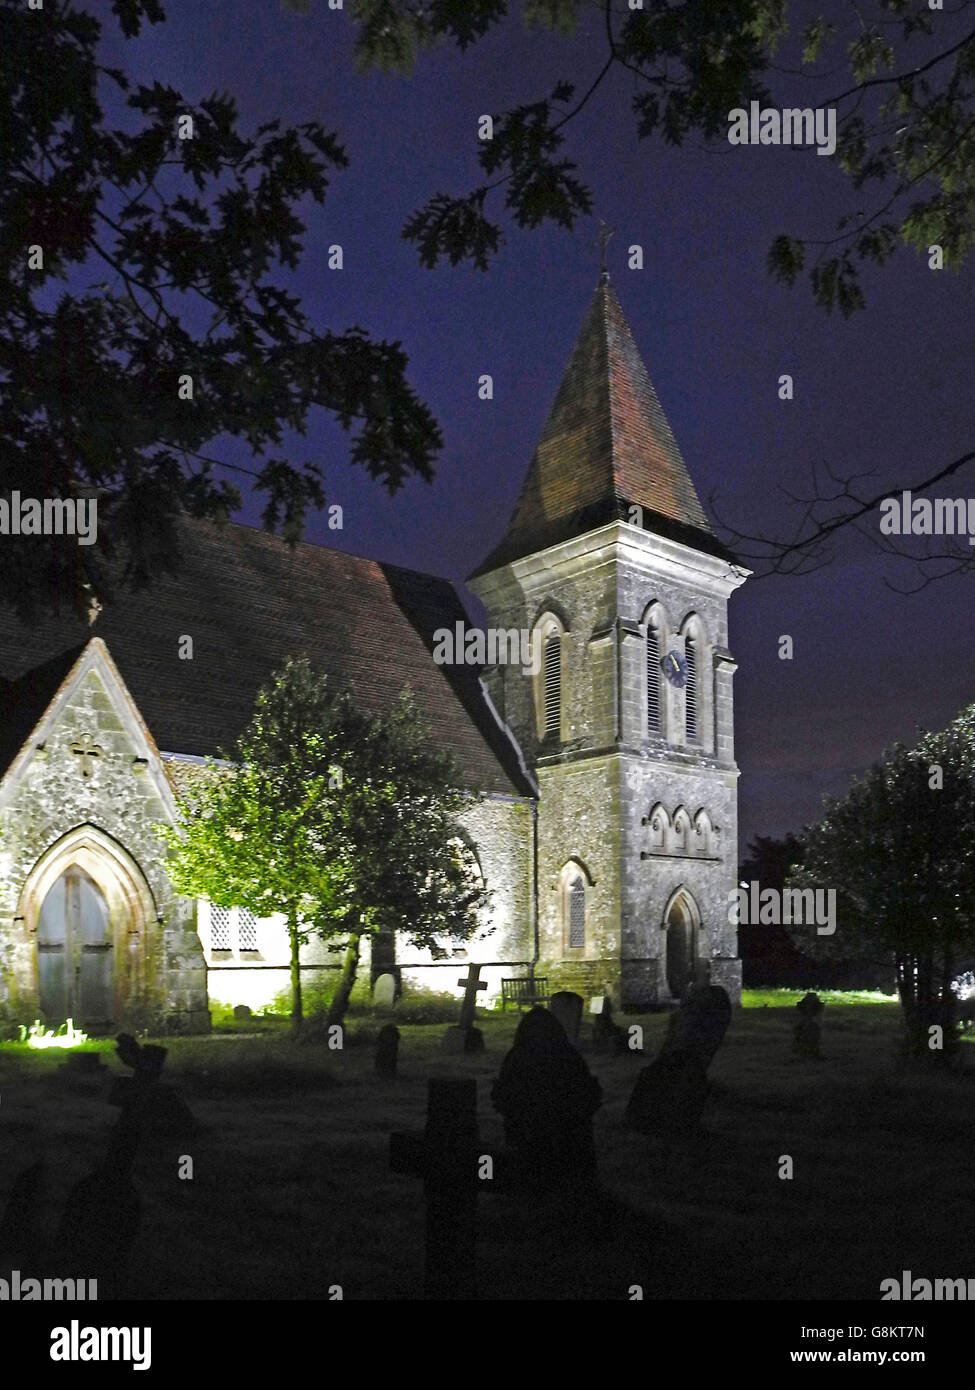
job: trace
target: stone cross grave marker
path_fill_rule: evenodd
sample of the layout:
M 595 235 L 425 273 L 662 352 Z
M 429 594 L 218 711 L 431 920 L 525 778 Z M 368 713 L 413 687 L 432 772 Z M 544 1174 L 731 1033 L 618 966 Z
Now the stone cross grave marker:
M 442 1044 L 445 1051 L 454 1052 L 472 1052 L 484 1050 L 483 1034 L 473 1026 L 478 992 L 487 989 L 487 983 L 479 979 L 480 964 L 471 961 L 467 976 L 458 980 L 457 985 L 466 991 L 462 1002 L 459 1024 L 448 1029 Z
M 424 1298 L 435 1300 L 476 1300 L 476 1220 L 478 1145 L 476 1080 L 464 1078 L 429 1078 L 427 1116 L 424 1134 L 394 1133 L 390 1135 L 390 1168 L 395 1172 L 423 1178 L 426 1210 L 425 1231 Z

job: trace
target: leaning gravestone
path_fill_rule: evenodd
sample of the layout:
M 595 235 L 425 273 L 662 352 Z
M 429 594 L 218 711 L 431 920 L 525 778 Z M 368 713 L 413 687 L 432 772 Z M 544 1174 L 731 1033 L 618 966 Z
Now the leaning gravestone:
M 375 1057 L 375 1070 L 378 1075 L 385 1078 L 395 1078 L 397 1074 L 398 1051 L 400 1036 L 398 1028 L 392 1024 L 387 1024 L 379 1031 Z
M 561 1024 L 569 1041 L 575 1043 L 578 1039 L 584 1003 L 581 995 L 568 991 L 560 991 L 552 995 L 548 1005 L 549 1011 Z
M 727 991 L 720 986 L 700 985 L 693 987 L 679 1008 L 672 1016 L 662 1052 L 689 1053 L 697 1057 L 706 1073 L 725 1035 L 732 1016 L 732 1005 Z
M 651 1065 L 641 1070 L 625 1112 L 626 1124 L 639 1132 L 650 1136 L 688 1134 L 697 1129 L 708 1096 L 708 1083 L 705 1069 L 699 1057 L 691 1052 L 662 1051 Z
M 199 1127 L 190 1109 L 171 1087 L 158 1082 L 168 1052 L 165 1048 L 153 1044 L 139 1045 L 132 1035 L 120 1034 L 117 1039 L 117 1055 L 122 1062 L 133 1069 L 133 1078 L 119 1078 L 114 1081 L 108 1097 L 110 1103 L 118 1106 L 122 1113 L 118 1124 L 123 1127 L 147 1125 L 156 1132 L 177 1137 L 187 1137 L 197 1133 Z
M 667 1035 L 656 1061 L 640 1072 L 625 1114 L 626 1122 L 639 1132 L 650 1135 L 691 1133 L 698 1128 L 708 1094 L 707 1070 L 724 1037 L 731 1018 L 732 1006 L 727 992 L 720 986 L 699 985 L 693 987 L 679 1009 L 672 1015 Z
M 820 1036 L 821 1030 L 820 1019 L 825 1007 L 817 994 L 809 992 L 795 1005 L 800 1017 L 794 1031 L 793 1050 L 796 1055 L 813 1058 L 820 1058 Z
M 383 973 L 376 979 L 373 989 L 373 1003 L 375 1008 L 386 1011 L 391 1010 L 394 1005 L 396 989 L 396 977 L 390 973 Z

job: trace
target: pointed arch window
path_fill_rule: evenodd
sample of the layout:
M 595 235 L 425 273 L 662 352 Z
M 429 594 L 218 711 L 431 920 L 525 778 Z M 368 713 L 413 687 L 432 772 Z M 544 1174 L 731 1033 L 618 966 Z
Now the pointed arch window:
M 647 626 L 646 644 L 647 706 L 647 730 L 649 734 L 659 734 L 661 730 L 661 692 L 660 637 L 659 630 L 655 622 L 651 620 Z
M 545 640 L 544 657 L 544 734 L 558 736 L 561 730 L 561 633 L 556 630 L 549 633 Z
M 585 926 L 586 911 L 585 892 L 585 885 L 582 877 L 577 877 L 570 886 L 568 896 L 568 944 L 570 948 L 581 948 L 585 946 L 586 937 Z
M 693 638 L 687 637 L 685 644 L 686 675 L 685 690 L 686 730 L 687 743 L 696 743 L 698 739 L 698 689 L 696 644 Z

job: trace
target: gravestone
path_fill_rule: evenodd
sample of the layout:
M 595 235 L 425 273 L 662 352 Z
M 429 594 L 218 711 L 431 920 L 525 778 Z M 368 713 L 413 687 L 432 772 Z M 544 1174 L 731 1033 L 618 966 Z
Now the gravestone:
M 253 1017 L 253 1013 L 249 1006 L 243 1004 L 239 1004 L 233 1008 L 234 1019 L 238 1021 L 245 1021 Z
M 140 1117 L 124 1111 L 113 1131 L 106 1158 L 69 1190 L 56 1237 L 52 1262 L 56 1268 L 77 1271 L 77 1277 L 97 1280 L 99 1299 L 119 1297 L 124 1282 L 129 1255 L 140 1223 L 141 1201 L 131 1181 L 131 1171 L 142 1128 Z
M 577 1043 L 584 1003 L 581 995 L 568 991 L 560 991 L 552 995 L 548 1005 L 549 1012 L 561 1023 L 569 1042 Z
M 385 1078 L 395 1078 L 397 1074 L 398 1051 L 400 1036 L 398 1028 L 392 1024 L 387 1024 L 378 1032 L 375 1059 L 375 1070 L 378 1075 Z
M 795 1027 L 793 1041 L 793 1051 L 796 1055 L 813 1058 L 820 1058 L 820 1036 L 821 1030 L 820 1019 L 825 1007 L 817 994 L 809 992 L 795 1005 L 800 1017 Z
M 687 1134 L 697 1129 L 708 1095 L 708 1081 L 704 1065 L 699 1055 L 692 1052 L 662 1051 L 651 1065 L 641 1070 L 627 1105 L 624 1118 L 630 1127 L 645 1135 L 656 1136 Z
M 480 1052 L 484 1050 L 484 1040 L 482 1032 L 474 1026 L 477 992 L 488 988 L 487 983 L 479 980 L 480 965 L 472 962 L 469 966 L 467 977 L 457 980 L 458 986 L 466 989 L 462 1004 L 459 1024 L 448 1029 L 442 1040 L 442 1049 L 451 1054 Z
M 474 1300 L 477 1296 L 476 1265 L 476 1220 L 478 1145 L 475 1079 L 431 1078 L 428 1083 L 427 1123 L 423 1135 L 396 1133 L 390 1135 L 390 1166 L 394 1172 L 422 1177 L 424 1183 L 425 1223 L 424 1297 L 433 1300 Z
M 380 1010 L 391 1010 L 394 1005 L 396 990 L 396 977 L 388 972 L 378 976 L 373 987 L 373 1001 L 374 1007 Z
M 171 1087 L 161 1084 L 159 1079 L 168 1051 L 161 1046 L 149 1044 L 140 1046 L 130 1034 L 119 1034 L 115 1051 L 122 1062 L 133 1069 L 133 1078 L 118 1078 L 113 1082 L 108 1099 L 122 1111 L 119 1124 L 146 1124 L 156 1132 L 177 1137 L 187 1137 L 197 1134 L 199 1127 L 189 1108 Z
M 43 1161 L 37 1161 L 18 1175 L 9 1194 L 3 1216 L 0 1220 L 0 1275 L 7 1278 L 7 1271 L 17 1268 L 29 1271 L 39 1263 L 42 1258 L 39 1215 L 42 1194 L 46 1179 L 46 1171 Z
M 601 1103 L 601 1088 L 553 1013 L 537 1006 L 523 1017 L 491 1091 L 493 1104 L 503 1117 L 511 1188 L 577 1203 L 597 1190 L 597 1178 L 592 1118 Z
M 672 1014 L 662 1052 L 691 1053 L 699 1059 L 706 1073 L 725 1035 L 732 1016 L 732 1005 L 727 991 L 720 986 L 695 985 L 677 1011 Z
M 655 1061 L 640 1072 L 625 1113 L 626 1123 L 639 1132 L 649 1135 L 676 1135 L 692 1133 L 698 1128 L 709 1091 L 707 1071 L 727 1031 L 732 1013 L 730 998 L 724 988 L 701 983 L 692 987 L 679 1009 L 672 1014 L 667 1035 Z
M 591 1002 L 598 1003 L 600 1007 L 592 1011 L 595 1015 L 592 1028 L 592 1044 L 595 1051 L 620 1056 L 630 1054 L 629 1041 L 626 1030 L 615 1023 L 612 1014 L 612 1006 L 609 996 L 602 996 Z M 632 1050 L 632 1055 L 642 1055 L 642 1051 Z

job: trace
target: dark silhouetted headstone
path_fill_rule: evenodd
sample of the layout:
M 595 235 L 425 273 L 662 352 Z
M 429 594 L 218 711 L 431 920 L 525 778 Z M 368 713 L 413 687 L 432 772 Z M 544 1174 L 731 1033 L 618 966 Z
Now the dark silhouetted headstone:
M 821 1032 L 820 1017 L 824 1011 L 825 1006 L 816 993 L 809 992 L 795 1005 L 800 1018 L 794 1029 L 793 1050 L 796 1055 L 813 1058 L 820 1058 L 820 1036 Z
M 373 1003 L 376 1008 L 382 1010 L 391 1010 L 394 1005 L 396 990 L 396 977 L 390 973 L 385 973 L 378 976 L 373 987 Z
M 596 1191 L 597 1177 L 591 1118 L 601 1103 L 601 1088 L 555 1016 L 544 1008 L 536 1007 L 523 1017 L 492 1089 L 492 1101 L 504 1120 L 511 1185 L 524 1190 L 577 1199 Z
M 732 1016 L 732 1007 L 729 995 L 723 987 L 712 985 L 694 985 L 677 1011 L 672 1016 L 661 1052 L 691 1053 L 700 1061 L 706 1073 L 725 1035 Z
M 594 1050 L 601 1053 L 610 1053 L 618 1056 L 630 1054 L 631 1050 L 628 1045 L 629 1040 L 626 1030 L 615 1023 L 612 1014 L 612 1004 L 609 996 L 601 996 L 591 1001 L 591 1012 L 594 1014 L 592 1029 L 592 1042 Z M 642 1055 L 642 1051 L 632 1050 L 632 1055 Z M 592 1007 L 598 1003 L 597 1009 Z
M 475 1079 L 431 1078 L 428 1083 L 428 1106 L 424 1136 L 396 1133 L 390 1135 L 390 1166 L 394 1172 L 423 1177 L 426 1208 L 424 1298 L 439 1300 L 476 1299 L 476 1219 L 478 1143 Z
M 249 1006 L 242 1004 L 237 1004 L 233 1010 L 233 1016 L 236 1021 L 245 1021 L 250 1019 L 254 1016 Z
M 375 1070 L 380 1077 L 395 1078 L 397 1074 L 397 1066 L 400 1035 L 398 1028 L 392 1024 L 387 1024 L 379 1031 L 375 1057 Z
M 584 1002 L 581 996 L 569 991 L 560 991 L 552 995 L 548 1005 L 549 1011 L 561 1024 L 570 1042 L 575 1043 L 578 1039 Z
M 42 1257 L 39 1213 L 46 1172 L 43 1162 L 37 1161 L 21 1173 L 15 1181 L 8 1197 L 3 1217 L 0 1221 L 0 1274 L 6 1276 L 6 1272 L 14 1268 L 30 1270 L 36 1267 Z
M 483 1034 L 474 1025 L 477 992 L 488 988 L 487 983 L 479 980 L 480 965 L 472 962 L 469 966 L 467 977 L 457 980 L 458 986 L 465 989 L 464 999 L 462 1003 L 459 1024 L 448 1029 L 442 1040 L 443 1050 L 449 1053 L 474 1053 L 484 1050 Z
M 159 1080 L 168 1050 L 158 1045 L 140 1045 L 130 1034 L 119 1034 L 116 1049 L 119 1059 L 134 1070 L 133 1078 L 116 1078 L 109 1093 L 109 1102 L 122 1110 L 120 1124 L 128 1122 L 148 1125 L 154 1131 L 176 1137 L 188 1137 L 197 1133 L 199 1127 L 189 1108 L 171 1087 L 161 1084 Z
M 691 1052 L 662 1051 L 651 1065 L 640 1071 L 625 1112 L 626 1123 L 638 1132 L 652 1136 L 669 1135 L 693 1132 L 699 1125 L 709 1088 L 705 1069 L 699 1057 Z

